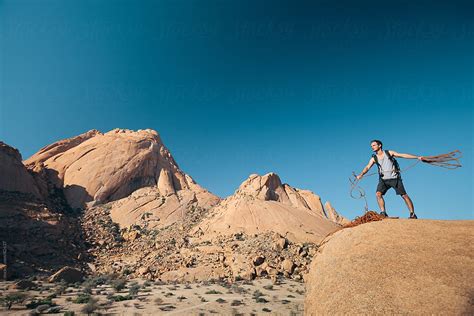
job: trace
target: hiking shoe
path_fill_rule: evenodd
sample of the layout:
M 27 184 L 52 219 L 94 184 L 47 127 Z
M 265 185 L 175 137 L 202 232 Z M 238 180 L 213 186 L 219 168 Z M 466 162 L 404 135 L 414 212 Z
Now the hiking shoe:
M 379 215 L 386 217 L 388 217 L 388 214 L 384 211 L 379 213 L 381 214 Z
M 415 213 L 411 213 L 409 217 L 409 219 L 417 219 L 417 217 Z

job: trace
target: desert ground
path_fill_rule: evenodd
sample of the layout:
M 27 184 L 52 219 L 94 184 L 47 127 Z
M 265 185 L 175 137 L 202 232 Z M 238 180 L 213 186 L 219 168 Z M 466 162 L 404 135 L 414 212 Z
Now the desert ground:
M 90 278 L 81 284 L 68 285 L 59 283 L 50 283 L 39 281 L 31 281 L 35 289 L 11 289 L 16 282 L 10 281 L 0 283 L 0 288 L 4 297 L 9 294 L 22 293 L 27 297 L 21 302 L 14 303 L 8 311 L 6 306 L 0 310 L 1 315 L 32 315 L 42 313 L 60 313 L 64 315 L 83 315 L 87 314 L 106 315 L 303 315 L 304 297 L 305 292 L 304 283 L 288 280 L 281 280 L 275 284 L 269 279 L 261 279 L 250 281 L 241 281 L 231 284 L 219 282 L 208 282 L 177 284 L 166 284 L 145 280 L 135 279 L 131 280 L 115 279 L 106 276 Z

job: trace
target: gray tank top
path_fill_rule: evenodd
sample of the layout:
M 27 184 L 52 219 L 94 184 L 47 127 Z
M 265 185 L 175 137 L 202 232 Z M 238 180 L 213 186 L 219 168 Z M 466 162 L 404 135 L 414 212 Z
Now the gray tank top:
M 390 179 L 395 179 L 397 178 L 397 174 L 395 173 L 395 169 L 393 164 L 391 160 L 389 159 L 384 150 L 383 155 L 381 159 L 378 155 L 377 157 L 378 161 L 381 167 L 383 176 L 382 178 L 385 180 Z

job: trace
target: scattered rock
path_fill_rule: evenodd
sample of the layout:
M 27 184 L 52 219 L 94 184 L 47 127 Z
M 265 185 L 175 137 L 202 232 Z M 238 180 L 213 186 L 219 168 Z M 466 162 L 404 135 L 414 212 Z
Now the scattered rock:
M 252 266 L 252 268 L 249 267 L 248 269 L 241 274 L 239 275 L 245 280 L 252 280 L 254 279 L 256 275 L 255 270 Z
M 37 306 L 35 310 L 36 312 L 40 314 L 47 311 L 50 307 L 51 306 L 47 304 L 43 304 L 38 306 Z
M 287 239 L 282 237 L 280 237 L 275 241 L 275 245 L 274 248 L 278 251 L 280 251 L 286 248 L 287 244 Z
M 283 271 L 289 273 L 287 274 L 292 274 L 294 269 L 295 269 L 295 265 L 292 260 L 286 259 L 281 263 L 281 268 Z
M 84 276 L 82 272 L 78 269 L 67 266 L 62 268 L 52 275 L 50 276 L 49 281 L 50 282 L 59 282 L 63 280 L 68 283 L 82 282 Z
M 29 280 L 21 280 L 12 284 L 9 288 L 12 289 L 19 289 L 23 290 L 30 289 L 34 289 L 37 287 L 35 283 Z
M 264 263 L 265 259 L 265 257 L 261 255 L 254 257 L 252 261 L 254 266 L 258 266 Z
M 140 237 L 140 233 L 138 231 L 134 230 L 126 232 L 124 232 L 122 236 L 127 241 L 134 241 L 138 238 Z
M 138 269 L 138 274 L 143 276 L 144 275 L 148 273 L 149 273 L 149 268 L 147 267 L 142 267 Z

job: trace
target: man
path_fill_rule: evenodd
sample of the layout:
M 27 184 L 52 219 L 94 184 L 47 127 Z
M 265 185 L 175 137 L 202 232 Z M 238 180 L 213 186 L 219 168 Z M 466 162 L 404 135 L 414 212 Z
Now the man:
M 377 164 L 379 171 L 379 181 L 376 192 L 376 198 L 381 212 L 380 214 L 387 217 L 388 215 L 385 209 L 385 202 L 383 197 L 390 188 L 394 188 L 396 194 L 402 197 L 408 207 L 410 214 L 409 219 L 417 219 L 412 201 L 406 192 L 400 175 L 398 164 L 393 157 L 398 157 L 402 158 L 423 160 L 423 157 L 409 154 L 404 154 L 389 150 L 384 151 L 382 142 L 379 140 L 371 140 L 371 147 L 374 153 L 366 167 L 363 170 L 360 175 L 356 176 L 359 181 L 367 171 L 375 164 Z

